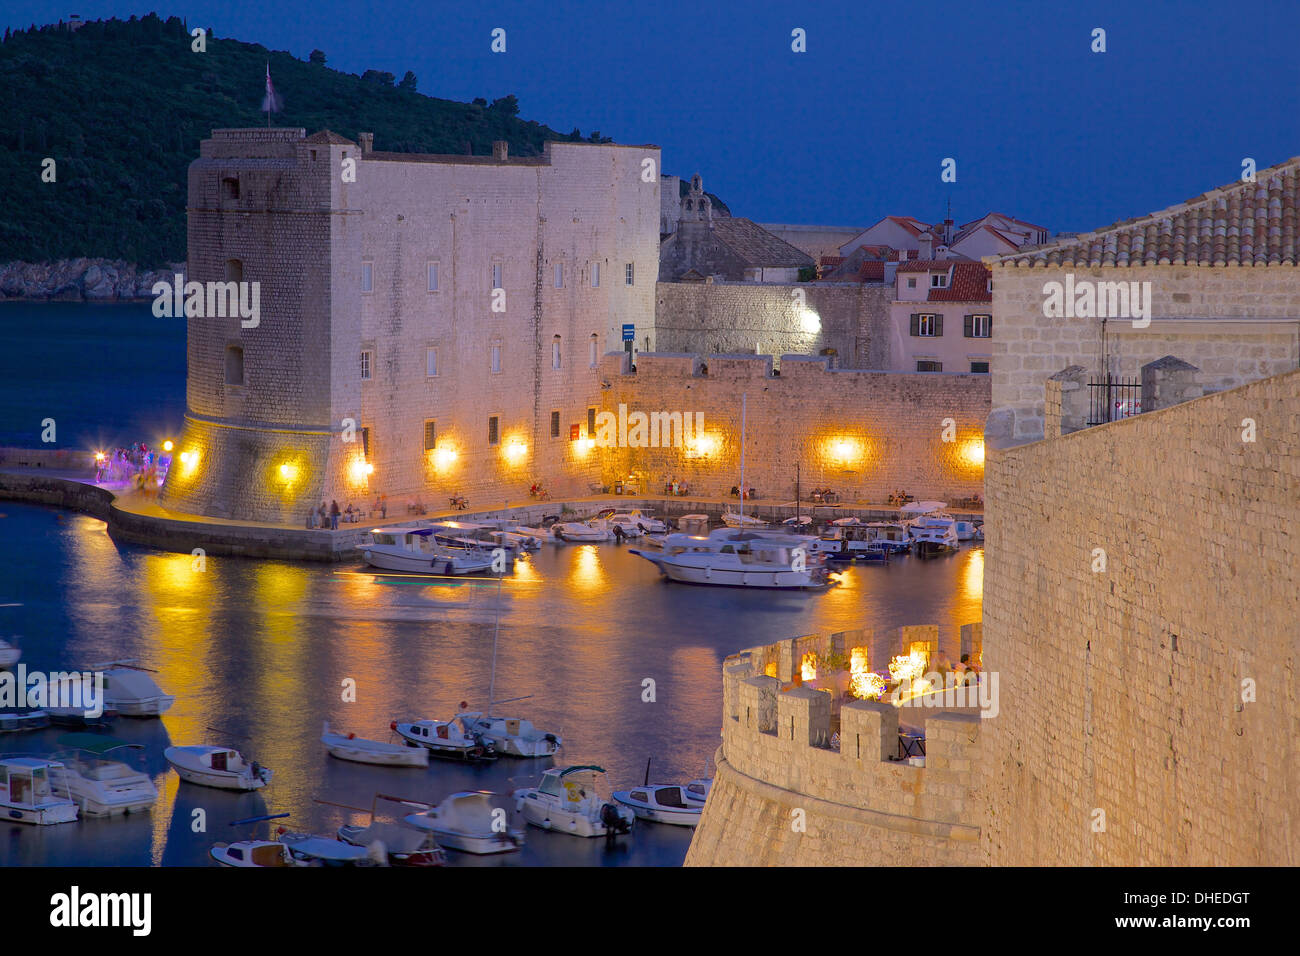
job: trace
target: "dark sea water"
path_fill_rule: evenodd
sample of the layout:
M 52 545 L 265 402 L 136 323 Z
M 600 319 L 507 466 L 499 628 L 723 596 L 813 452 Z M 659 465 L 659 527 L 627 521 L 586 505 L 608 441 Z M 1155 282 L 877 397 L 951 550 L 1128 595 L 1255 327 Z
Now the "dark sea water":
M 366 807 L 377 792 L 433 801 L 461 788 L 507 792 L 533 784 L 550 761 L 509 760 L 469 767 L 432 760 L 429 770 L 368 767 L 330 759 L 319 742 L 321 725 L 387 740 L 390 720 L 451 717 L 461 699 L 481 707 L 488 697 L 495 623 L 500 616 L 495 698 L 532 697 L 504 708 L 564 737 L 561 763 L 603 765 L 614 789 L 640 784 L 649 757 L 654 779 L 667 782 L 709 775 L 721 725 L 721 663 L 726 655 L 749 646 L 803 634 L 873 627 L 872 666 L 879 668 L 895 650 L 883 641 L 888 628 L 907 623 L 939 623 L 944 651 L 955 657 L 958 626 L 980 617 L 983 553 L 978 547 L 927 562 L 905 557 L 886 566 L 851 567 L 838 587 L 818 594 L 694 587 L 664 583 L 651 565 L 618 545 L 544 546 L 498 589 L 495 581 L 427 581 L 374 576 L 358 567 L 210 557 L 198 572 L 191 557 L 116 544 L 98 519 L 0 500 L 0 602 L 22 605 L 0 609 L 0 635 L 21 635 L 25 663 L 31 668 L 62 669 L 136 657 L 178 701 L 162 720 L 117 719 L 112 735 L 144 745 L 142 759 L 162 794 L 152 814 L 45 827 L 0 823 L 0 865 L 206 865 L 211 844 L 266 834 L 268 824 L 232 828 L 229 822 L 260 814 L 289 812 L 288 827 L 324 833 L 364 816 L 316 800 Z M 44 366 L 12 366 L 0 382 L 0 407 L 38 408 L 23 393 L 59 394 L 64 410 L 99 408 L 117 429 L 135 427 L 184 404 L 180 369 L 142 369 L 125 396 L 119 368 L 100 380 L 104 365 L 90 362 L 49 389 Z M 451 854 L 452 865 L 678 865 L 686 855 L 690 830 L 640 823 L 618 846 L 529 828 L 524 852 L 493 858 Z M 242 796 L 181 783 L 161 755 L 168 744 L 230 743 L 276 772 L 268 789 Z M 83 350 L 111 358 L 129 351 L 113 342 L 134 340 L 118 323 L 157 321 L 141 308 L 5 306 L 0 319 L 21 324 L 38 312 L 48 337 L 78 336 Z M 52 753 L 61 729 L 0 736 L 0 750 Z M 183 363 L 183 348 L 146 336 L 156 359 Z M 342 702 L 343 681 L 356 680 L 357 702 Z M 642 700 L 645 679 L 654 680 L 655 701 Z M 205 832 L 194 832 L 197 810 L 207 819 Z M 85 434 L 94 434 L 95 421 L 82 412 Z

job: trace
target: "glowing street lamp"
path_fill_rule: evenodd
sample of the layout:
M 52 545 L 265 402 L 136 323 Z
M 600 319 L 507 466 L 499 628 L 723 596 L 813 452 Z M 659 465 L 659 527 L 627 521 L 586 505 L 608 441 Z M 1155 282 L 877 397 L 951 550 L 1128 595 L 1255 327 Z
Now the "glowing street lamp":
M 164 451 L 169 453 L 174 449 L 174 444 L 172 440 L 168 439 L 164 441 L 162 446 Z

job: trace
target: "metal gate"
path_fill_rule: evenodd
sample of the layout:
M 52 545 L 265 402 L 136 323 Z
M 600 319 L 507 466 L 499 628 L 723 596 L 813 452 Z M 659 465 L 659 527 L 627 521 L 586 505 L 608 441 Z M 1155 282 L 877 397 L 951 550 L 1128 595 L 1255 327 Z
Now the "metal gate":
M 1089 413 L 1087 425 L 1091 426 L 1116 421 L 1136 415 L 1141 412 L 1141 381 L 1136 378 L 1129 379 L 1107 375 L 1103 380 L 1088 382 L 1089 394 Z

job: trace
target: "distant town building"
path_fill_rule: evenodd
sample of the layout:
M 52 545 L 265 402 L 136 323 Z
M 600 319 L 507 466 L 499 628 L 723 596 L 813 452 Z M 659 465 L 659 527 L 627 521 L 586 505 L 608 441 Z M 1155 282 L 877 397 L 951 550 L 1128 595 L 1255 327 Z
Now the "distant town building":
M 955 260 L 916 259 L 898 263 L 894 283 L 894 301 L 891 307 L 891 345 L 892 367 L 902 371 L 988 373 L 992 359 L 991 343 L 994 323 L 990 271 L 983 263 Z

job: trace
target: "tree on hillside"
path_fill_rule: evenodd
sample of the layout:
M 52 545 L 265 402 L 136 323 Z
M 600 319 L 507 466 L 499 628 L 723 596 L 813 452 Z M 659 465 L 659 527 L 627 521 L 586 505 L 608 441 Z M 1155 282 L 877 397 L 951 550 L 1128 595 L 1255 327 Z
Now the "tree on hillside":
M 394 86 L 395 78 L 391 72 L 369 69 L 363 73 L 361 79 L 364 81 L 380 83 L 387 86 Z
M 414 92 L 417 88 L 417 77 L 412 71 L 408 70 L 405 74 L 399 85 L 401 89 Z
M 322 51 L 318 49 L 313 49 L 309 55 L 309 62 L 315 65 L 324 66 L 326 63 L 326 54 Z
M 516 96 L 512 94 L 493 100 L 488 108 L 493 112 L 502 114 L 509 117 L 517 116 L 519 112 L 519 104 Z

